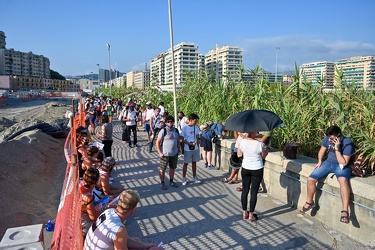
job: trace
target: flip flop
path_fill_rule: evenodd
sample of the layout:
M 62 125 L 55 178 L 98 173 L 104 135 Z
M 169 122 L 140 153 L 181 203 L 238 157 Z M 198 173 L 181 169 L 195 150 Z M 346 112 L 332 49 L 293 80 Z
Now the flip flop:
M 241 182 L 237 180 L 238 181 L 230 180 L 229 179 L 228 184 L 237 184 Z
M 243 188 L 242 185 L 238 187 L 237 186 L 236 191 L 237 191 L 241 192 Z
M 307 201 L 300 211 L 300 213 L 304 213 L 303 214 L 307 212 L 313 208 L 314 208 L 316 204 L 313 202 L 310 203 L 308 202 Z M 309 205 L 310 206 L 306 208 L 305 205 Z
M 224 183 L 228 183 L 232 180 L 228 180 L 228 178 L 223 178 L 220 180 Z

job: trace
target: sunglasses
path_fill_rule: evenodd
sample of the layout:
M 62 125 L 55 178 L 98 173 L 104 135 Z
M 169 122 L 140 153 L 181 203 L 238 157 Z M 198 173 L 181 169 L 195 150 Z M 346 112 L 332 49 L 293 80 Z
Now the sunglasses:
M 174 121 L 170 120 L 168 121 L 165 122 L 167 123 L 174 123 Z

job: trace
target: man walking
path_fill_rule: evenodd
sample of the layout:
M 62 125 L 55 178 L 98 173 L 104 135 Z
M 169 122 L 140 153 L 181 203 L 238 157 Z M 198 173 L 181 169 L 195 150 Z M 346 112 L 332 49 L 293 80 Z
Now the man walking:
M 180 150 L 179 138 L 179 134 L 177 130 L 174 126 L 174 118 L 171 116 L 167 116 L 165 124 L 166 124 L 165 128 L 161 129 L 158 135 L 156 142 L 157 149 L 160 157 L 160 164 L 159 175 L 161 183 L 161 189 L 166 190 L 167 188 L 164 181 L 165 177 L 165 170 L 169 164 L 169 170 L 170 186 L 177 187 L 174 181 L 174 176 L 178 161 L 178 154 Z
M 143 114 L 143 121 L 146 133 L 147 133 L 148 143 L 150 143 L 150 120 L 154 112 L 151 101 L 148 101 L 146 104 L 146 108 Z
M 187 185 L 186 175 L 187 171 L 187 165 L 192 162 L 192 172 L 193 176 L 192 181 L 195 183 L 201 183 L 201 182 L 196 175 L 196 163 L 200 160 L 199 147 L 199 136 L 200 130 L 196 124 L 199 118 L 196 114 L 193 113 L 189 115 L 187 122 L 187 126 L 184 126 L 180 135 L 180 139 L 182 139 L 184 144 L 184 157 L 183 172 L 182 185 Z
M 126 117 L 124 117 L 124 121 L 126 121 L 126 126 L 128 139 L 127 141 L 129 145 L 129 147 L 137 146 L 137 135 L 136 122 L 137 118 L 136 113 L 134 109 L 134 106 L 129 106 L 129 110 Z M 133 146 L 131 143 L 131 133 L 133 133 Z

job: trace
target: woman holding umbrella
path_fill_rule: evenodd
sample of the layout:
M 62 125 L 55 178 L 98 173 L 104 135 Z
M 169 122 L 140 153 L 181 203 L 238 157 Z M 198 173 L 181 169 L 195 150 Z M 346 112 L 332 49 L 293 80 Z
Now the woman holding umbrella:
M 260 185 L 263 178 L 264 169 L 263 160 L 268 154 L 268 150 L 264 143 L 258 140 L 257 141 L 258 132 L 250 132 L 246 133 L 244 139 L 240 143 L 237 153 L 238 157 L 243 157 L 241 174 L 242 176 L 242 188 L 241 201 L 243 212 L 243 219 L 247 219 L 252 222 L 257 220 L 257 216 L 254 212 L 257 201 L 257 196 Z M 248 202 L 248 197 L 249 191 L 251 192 L 250 197 L 250 211 L 247 210 Z M 251 185 L 251 191 L 249 190 Z

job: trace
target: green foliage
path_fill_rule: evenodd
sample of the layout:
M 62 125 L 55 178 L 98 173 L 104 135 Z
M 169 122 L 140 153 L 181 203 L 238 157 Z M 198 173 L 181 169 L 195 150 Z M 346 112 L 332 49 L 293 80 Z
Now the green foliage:
M 322 82 L 318 81 L 319 86 L 314 86 L 301 77 L 296 64 L 292 83 L 286 87 L 279 83 L 272 83 L 261 75 L 261 67 L 250 70 L 254 76 L 255 81 L 249 82 L 244 82 L 242 69 L 238 76 L 239 82 L 234 82 L 229 75 L 224 81 L 217 79 L 210 73 L 206 72 L 200 74 L 194 73 L 186 74 L 186 82 L 177 92 L 177 98 L 178 110 L 188 114 L 193 112 L 199 114 L 201 123 L 209 120 L 225 122 L 232 114 L 249 109 L 264 109 L 272 111 L 279 115 L 284 122 L 284 126 L 274 130 L 271 143 L 275 147 L 279 147 L 286 142 L 293 142 L 299 144 L 299 153 L 312 157 L 316 157 L 325 131 L 327 127 L 334 124 L 340 126 L 345 135 L 351 138 L 361 152 L 365 153 L 366 158 L 372 162 L 375 161 L 374 121 L 375 107 L 375 98 L 374 94 L 358 87 L 354 84 L 343 86 L 340 81 L 333 91 L 327 92 L 323 89 Z M 128 88 L 113 88 L 113 96 L 125 99 L 129 97 L 136 99 L 142 104 L 150 100 L 155 104 L 163 100 L 168 111 L 173 112 L 173 92 L 164 92 L 155 86 L 143 90 Z M 340 71 L 338 71 L 338 80 L 340 80 Z
M 50 78 L 53 79 L 62 80 L 66 80 L 66 78 L 57 72 L 53 70 L 50 70 Z

